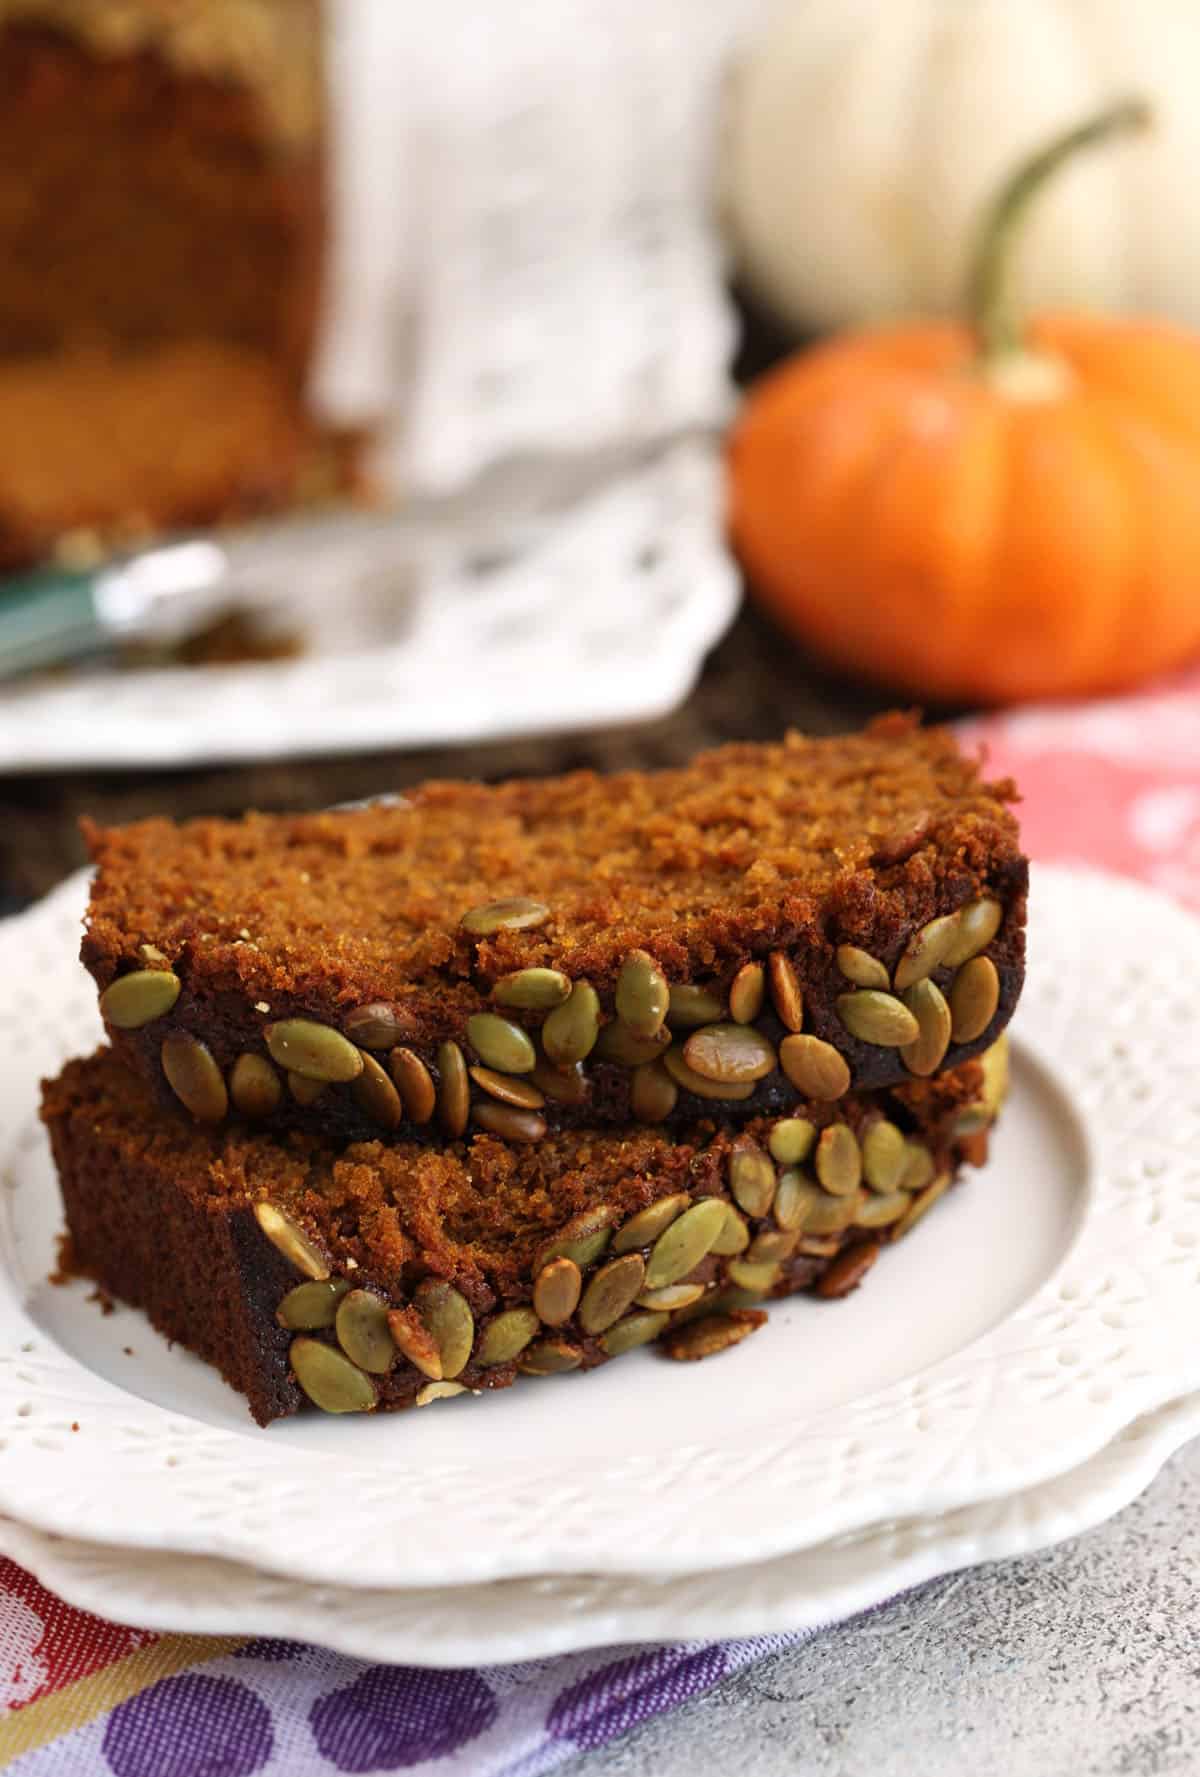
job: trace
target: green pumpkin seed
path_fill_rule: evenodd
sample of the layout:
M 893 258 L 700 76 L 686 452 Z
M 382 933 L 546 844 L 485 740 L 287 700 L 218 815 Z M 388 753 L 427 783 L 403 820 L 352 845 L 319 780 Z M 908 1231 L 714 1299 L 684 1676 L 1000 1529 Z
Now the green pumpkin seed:
M 983 897 L 959 909 L 957 939 L 942 960 L 948 967 L 959 967 L 984 950 L 996 936 L 1003 918 L 1003 908 L 1000 902 L 991 897 Z
M 960 915 L 956 913 L 936 918 L 924 926 L 910 943 L 895 969 L 894 983 L 897 993 L 909 989 L 932 974 L 935 969 L 945 963 L 960 939 Z
M 376 1051 L 388 1050 L 411 1039 L 413 1032 L 413 1021 L 401 1006 L 385 1002 L 377 1002 L 355 1008 L 344 1018 L 342 1026 L 343 1033 L 356 1047 Z
M 441 1355 L 437 1343 L 415 1308 L 391 1309 L 387 1317 L 391 1336 L 399 1352 L 424 1375 L 435 1381 L 441 1381 L 443 1373 Z
M 914 1042 L 920 1034 L 916 1019 L 901 1001 L 890 994 L 867 989 L 839 996 L 835 1004 L 843 1026 L 858 1040 L 877 1046 L 900 1047 Z
M 726 1216 L 721 1230 L 710 1248 L 710 1253 L 717 1256 L 735 1256 L 745 1251 L 750 1243 L 750 1235 L 746 1223 L 732 1204 L 725 1204 Z
M 289 1090 L 295 1101 L 306 1108 L 310 1107 L 320 1099 L 325 1091 L 325 1084 L 294 1072 L 288 1072 L 287 1079 Z
M 525 1080 L 505 1075 L 486 1067 L 474 1066 L 469 1069 L 470 1078 L 493 1099 L 519 1109 L 536 1111 L 544 1108 L 545 1100 L 543 1094 L 533 1085 Z
M 309 1019 L 291 1018 L 266 1027 L 265 1036 L 269 1052 L 280 1067 L 310 1079 L 327 1083 L 349 1083 L 363 1071 L 363 1052 L 337 1030 Z
M 840 1237 L 836 1234 L 832 1236 L 816 1236 L 802 1235 L 797 1250 L 800 1255 L 819 1258 L 828 1258 L 834 1256 L 840 1250 L 841 1244 Z
M 596 1261 L 606 1249 L 612 1237 L 612 1224 L 615 1219 L 615 1212 L 609 1204 L 600 1204 L 576 1214 L 540 1252 L 535 1262 L 535 1271 L 539 1271 L 553 1258 L 560 1256 L 569 1258 L 582 1269 L 586 1269 Z
M 615 1357 L 655 1339 L 669 1323 L 669 1315 L 664 1312 L 643 1311 L 630 1314 L 607 1331 L 599 1341 L 608 1357 Z
M 918 1192 L 929 1183 L 934 1173 L 934 1161 L 929 1149 L 922 1143 L 911 1138 L 905 1141 L 905 1163 L 898 1187 L 908 1192 Z
M 522 1027 L 493 1013 L 478 1013 L 467 1020 L 466 1032 L 468 1040 L 481 1062 L 499 1072 L 517 1075 L 529 1072 L 536 1063 L 536 1052 L 532 1039 Z
M 780 1176 L 773 1205 L 775 1221 L 782 1230 L 795 1232 L 800 1230 L 813 1203 L 816 1199 L 815 1188 L 797 1168 L 789 1167 Z
M 626 956 L 619 972 L 615 990 L 615 1006 L 618 1017 L 635 1037 L 652 1038 L 663 1025 L 669 1006 L 669 988 L 665 977 L 652 956 L 643 950 L 635 949 Z
M 290 1263 L 305 1276 L 316 1281 L 323 1281 L 330 1276 L 330 1267 L 324 1254 L 313 1239 L 285 1212 L 265 1201 L 258 1201 L 253 1207 L 253 1213 L 263 1234 Z
M 372 1411 L 377 1403 L 376 1387 L 370 1378 L 339 1351 L 330 1345 L 302 1335 L 293 1340 L 289 1348 L 289 1360 L 297 1382 L 308 1399 L 321 1410 L 330 1413 Z
M 482 1334 L 476 1352 L 476 1362 L 483 1367 L 492 1367 L 514 1361 L 538 1333 L 540 1325 L 537 1314 L 530 1308 L 519 1307 L 503 1312 L 491 1321 Z
M 686 1277 L 707 1254 L 723 1229 L 727 1211 L 723 1200 L 707 1197 L 695 1203 L 660 1235 L 651 1252 L 645 1275 L 645 1287 L 651 1289 L 663 1287 Z
M 743 1135 L 736 1138 L 731 1147 L 729 1161 L 729 1184 L 731 1193 L 738 1206 L 753 1218 L 765 1217 L 770 1211 L 776 1188 L 776 1174 L 771 1160 L 751 1137 Z
M 601 1031 L 593 1050 L 593 1058 L 631 1069 L 652 1062 L 670 1045 L 670 1032 L 663 1025 L 652 1037 L 637 1036 L 618 1019 L 605 1026 Z
M 793 1166 L 801 1164 L 808 1156 L 817 1138 L 816 1126 L 806 1118 L 789 1118 L 781 1120 L 774 1125 L 768 1137 L 767 1147 L 774 1159 L 782 1166 Z
M 583 1354 L 563 1340 L 543 1339 L 528 1348 L 518 1362 L 521 1372 L 528 1375 L 545 1376 L 569 1372 L 580 1367 Z
M 864 1178 L 873 1191 L 886 1194 L 898 1187 L 907 1159 L 904 1134 L 896 1125 L 882 1117 L 870 1124 L 861 1138 Z
M 952 1039 L 958 1043 L 973 1042 L 983 1034 L 992 1021 L 999 1004 L 1000 986 L 998 971 L 989 957 L 979 956 L 970 960 L 958 970 L 951 985 L 949 995 Z
M 540 1321 L 547 1326 L 558 1327 L 570 1320 L 579 1302 L 582 1288 L 582 1273 L 579 1265 L 571 1258 L 559 1256 L 551 1259 L 540 1271 L 533 1286 L 533 1307 Z
M 469 1359 L 474 1339 L 474 1317 L 465 1299 L 453 1285 L 440 1280 L 425 1280 L 416 1290 L 413 1304 L 438 1350 L 443 1378 L 452 1379 L 460 1373 Z
M 692 1070 L 679 1046 L 674 1045 L 662 1055 L 661 1062 L 677 1086 L 707 1100 L 731 1102 L 740 1102 L 751 1096 L 754 1090 L 754 1082 L 718 1083 Z
M 706 1286 L 691 1304 L 674 1311 L 671 1324 L 673 1328 L 687 1324 L 711 1314 L 723 1311 L 731 1307 L 750 1306 L 760 1298 L 746 1296 L 744 1302 L 732 1299 L 745 1296 L 745 1292 L 740 1292 L 727 1287 Z M 690 1288 L 699 1286 L 680 1285 L 672 1288 Z
M 460 1139 L 466 1130 L 470 1107 L 469 1080 L 465 1060 L 457 1043 L 447 1040 L 439 1046 L 436 1058 L 440 1078 L 436 1098 L 438 1119 L 447 1138 L 451 1140 Z
M 686 1030 L 717 1021 L 724 1017 L 725 1009 L 723 1001 L 713 989 L 693 984 L 678 984 L 670 988 L 667 1021 L 673 1030 Z
M 751 1243 L 746 1254 L 746 1260 L 750 1263 L 773 1263 L 783 1261 L 791 1257 L 796 1250 L 799 1234 L 797 1230 L 766 1230 L 757 1235 Z
M 473 1119 L 478 1126 L 499 1138 L 511 1142 L 530 1144 L 540 1142 L 547 1134 L 547 1123 L 539 1113 L 489 1101 L 481 1101 L 472 1106 Z
M 770 954 L 768 961 L 768 973 L 773 1004 L 780 1020 L 790 1032 L 799 1032 L 803 1027 L 803 1001 L 801 991 L 794 967 L 783 952 L 775 951 Z
M 174 1093 L 198 1122 L 215 1123 L 223 1120 L 228 1110 L 228 1092 L 219 1068 L 207 1046 L 195 1037 L 180 1031 L 173 1031 L 162 1041 L 160 1059 L 164 1074 Z
M 502 931 L 514 931 L 532 929 L 543 925 L 550 917 L 550 908 L 539 902 L 523 896 L 481 904 L 469 910 L 460 921 L 461 928 L 473 936 L 488 937 Z
M 894 1225 L 893 1238 L 897 1240 L 903 1238 L 945 1192 L 952 1182 L 953 1174 L 948 1171 L 939 1175 L 916 1196 L 912 1199 L 906 1215 Z
M 409 1047 L 396 1047 L 389 1056 L 389 1066 L 393 1080 L 400 1094 L 407 1118 L 414 1124 L 421 1125 L 431 1121 L 437 1102 L 437 1091 L 428 1068 L 422 1059 Z
M 559 1066 L 566 1066 L 586 1059 L 596 1042 L 600 1031 L 601 1013 L 599 998 L 589 981 L 576 981 L 568 1000 L 549 1014 L 542 1028 L 541 1036 L 543 1049 L 549 1060 Z
M 777 1067 L 776 1053 L 768 1039 L 753 1026 L 730 1023 L 709 1025 L 693 1033 L 683 1047 L 684 1060 L 691 1069 L 708 1080 L 728 1084 L 759 1081 Z
M 333 1327 L 338 1304 L 349 1288 L 347 1280 L 330 1278 L 318 1281 L 308 1281 L 297 1285 L 284 1296 L 276 1311 L 276 1320 L 280 1326 L 293 1331 L 313 1331 Z
M 760 962 L 747 962 L 736 973 L 730 986 L 729 997 L 730 1018 L 738 1025 L 752 1024 L 761 1014 L 765 997 L 765 970 Z
M 900 1049 L 901 1058 L 907 1070 L 920 1077 L 929 1077 L 940 1067 L 950 1043 L 952 1023 L 950 1009 L 940 989 L 931 980 L 925 979 L 905 991 L 904 1001 L 916 1019 L 919 1029 L 918 1038 Z
M 414 1398 L 417 1408 L 424 1407 L 437 1401 L 454 1397 L 469 1392 L 465 1385 L 451 1381 L 431 1381 L 420 1388 Z
M 862 1174 L 862 1157 L 858 1142 L 851 1128 L 843 1123 L 834 1123 L 823 1131 L 817 1144 L 815 1166 L 818 1179 L 824 1189 L 832 1195 L 845 1196 L 858 1190 Z
M 636 1298 L 639 1307 L 657 1312 L 672 1313 L 691 1307 L 707 1294 L 707 1286 L 699 1283 L 679 1283 L 654 1290 L 646 1291 Z
M 806 1236 L 821 1236 L 839 1233 L 854 1223 L 866 1196 L 861 1190 L 841 1197 L 830 1195 L 814 1184 L 806 1182 L 801 1196 L 805 1206 L 800 1231 Z
M 837 949 L 835 954 L 838 967 L 843 976 L 858 987 L 886 991 L 891 987 L 886 965 L 857 946 L 842 944 Z
M 363 1071 L 351 1086 L 352 1095 L 360 1110 L 383 1129 L 394 1130 L 402 1122 L 404 1113 L 400 1095 L 392 1080 L 374 1057 L 363 1052 Z
M 390 1370 L 395 1360 L 396 1348 L 389 1326 L 387 1304 L 365 1289 L 353 1289 L 343 1297 L 336 1311 L 335 1325 L 338 1341 L 344 1353 L 361 1369 L 374 1374 L 384 1374 Z
M 1010 1048 L 1008 1036 L 1006 1032 L 983 1053 L 980 1059 L 984 1076 L 983 1089 L 983 1105 L 989 1116 L 994 1119 L 1001 1108 L 1008 1093 L 1010 1072 Z
M 282 1099 L 283 1088 L 278 1073 L 265 1057 L 253 1052 L 246 1052 L 238 1056 L 229 1077 L 229 1095 L 236 1109 L 243 1115 L 251 1117 L 264 1117 L 274 1113 Z
M 726 1273 L 731 1282 L 737 1287 L 750 1292 L 759 1297 L 766 1295 L 777 1285 L 782 1275 L 781 1263 L 769 1261 L 754 1262 L 746 1258 L 736 1258 L 727 1262 Z
M 546 1097 L 557 1103 L 577 1106 L 586 1102 L 589 1095 L 589 1084 L 580 1063 L 571 1064 L 564 1068 L 557 1067 L 542 1056 L 527 1077 Z
M 843 1096 L 850 1089 L 851 1077 L 849 1066 L 839 1051 L 830 1044 L 812 1036 L 793 1035 L 784 1039 L 780 1047 L 780 1063 L 787 1078 L 802 1095 L 823 1101 L 833 1101 Z
M 872 1229 L 888 1226 L 899 1220 L 907 1213 L 911 1200 L 910 1195 L 900 1189 L 887 1193 L 866 1195 L 855 1219 L 855 1226 Z
M 632 1305 L 642 1289 L 647 1267 L 640 1253 L 633 1252 L 612 1259 L 599 1269 L 590 1280 L 579 1304 L 579 1322 L 585 1332 L 594 1336 L 604 1332 L 618 1321 Z
M 172 1009 L 180 995 L 182 982 L 172 971 L 155 969 L 135 971 L 116 978 L 100 995 L 99 1006 L 101 1014 L 107 1023 L 121 1030 L 138 1029 L 159 1018 Z
M 689 1206 L 691 1200 L 687 1192 L 678 1192 L 657 1200 L 635 1214 L 619 1229 L 612 1242 L 613 1254 L 621 1254 L 650 1246 Z
M 515 1009 L 550 1011 L 567 1000 L 571 991 L 571 980 L 561 971 L 546 967 L 527 967 L 499 978 L 492 986 L 491 996 L 498 1004 Z
M 637 1121 L 647 1124 L 656 1124 L 665 1121 L 675 1110 L 678 1099 L 678 1086 L 660 1063 L 654 1062 L 634 1069 L 630 1084 L 630 1106 L 632 1114 Z

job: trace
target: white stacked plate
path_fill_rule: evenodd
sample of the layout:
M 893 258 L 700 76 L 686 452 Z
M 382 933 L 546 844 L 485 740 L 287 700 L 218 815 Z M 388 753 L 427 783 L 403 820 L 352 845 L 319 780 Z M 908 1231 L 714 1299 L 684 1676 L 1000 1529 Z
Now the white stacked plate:
M 879 1264 L 863 1291 L 834 1306 L 801 1299 L 772 1307 L 768 1328 L 715 1361 L 681 1367 L 639 1351 L 587 1377 L 559 1377 L 413 1414 L 349 1420 L 305 1414 L 261 1432 L 213 1371 L 165 1343 L 130 1309 L 102 1317 L 85 1286 L 50 1284 L 60 1205 L 36 1105 L 37 1079 L 98 1040 L 93 986 L 74 960 L 85 891 L 81 878 L 0 930 L 0 1056 L 0 1544 L 70 1601 L 150 1628 L 306 1637 L 367 1658 L 445 1665 L 517 1659 L 611 1642 L 746 1634 L 832 1621 L 916 1581 L 989 1557 L 1026 1551 L 1095 1524 L 1131 1498 L 1200 1423 L 1200 926 L 1168 902 L 1128 882 L 1045 868 L 1033 880 L 1028 983 L 1014 1027 L 1014 1088 L 987 1164 Z

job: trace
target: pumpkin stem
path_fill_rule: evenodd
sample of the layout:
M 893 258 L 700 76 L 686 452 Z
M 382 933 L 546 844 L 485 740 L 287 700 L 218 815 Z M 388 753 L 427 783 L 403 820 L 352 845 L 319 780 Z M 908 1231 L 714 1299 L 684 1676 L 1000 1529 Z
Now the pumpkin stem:
M 1149 104 L 1138 97 L 1118 101 L 1056 137 L 1019 164 L 1001 185 L 984 212 L 970 266 L 966 309 L 979 343 L 980 358 L 987 364 L 1022 350 L 1023 328 L 1012 301 L 1009 276 L 1013 243 L 1033 199 L 1065 163 L 1079 152 L 1119 134 L 1145 130 L 1153 120 Z

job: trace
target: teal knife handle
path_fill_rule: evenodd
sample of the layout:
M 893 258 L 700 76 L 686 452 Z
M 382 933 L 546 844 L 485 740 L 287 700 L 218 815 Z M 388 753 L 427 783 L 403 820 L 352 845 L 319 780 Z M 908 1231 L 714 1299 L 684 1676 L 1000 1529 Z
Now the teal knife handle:
M 76 572 L 51 570 L 0 580 L 0 679 L 67 662 L 93 651 L 110 640 L 98 617 L 95 598 L 97 575 L 94 571 Z

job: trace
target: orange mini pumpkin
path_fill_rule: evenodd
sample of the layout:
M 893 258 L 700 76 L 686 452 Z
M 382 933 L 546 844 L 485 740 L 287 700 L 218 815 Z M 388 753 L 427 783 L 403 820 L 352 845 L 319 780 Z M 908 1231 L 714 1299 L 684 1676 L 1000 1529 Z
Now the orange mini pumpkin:
M 1003 274 L 1009 239 L 1030 197 L 1068 155 L 1090 142 L 1145 121 L 1145 107 L 1127 103 L 1067 134 L 1023 166 L 995 200 L 981 234 L 969 306 L 972 324 L 918 323 L 849 334 L 789 360 L 752 388 L 730 444 L 732 535 L 756 595 L 800 638 L 843 667 L 933 698 L 1003 701 L 1107 691 L 1176 665 L 1200 649 L 1200 337 L 1172 326 L 1067 313 L 1043 315 L 1019 329 L 1005 305 Z

